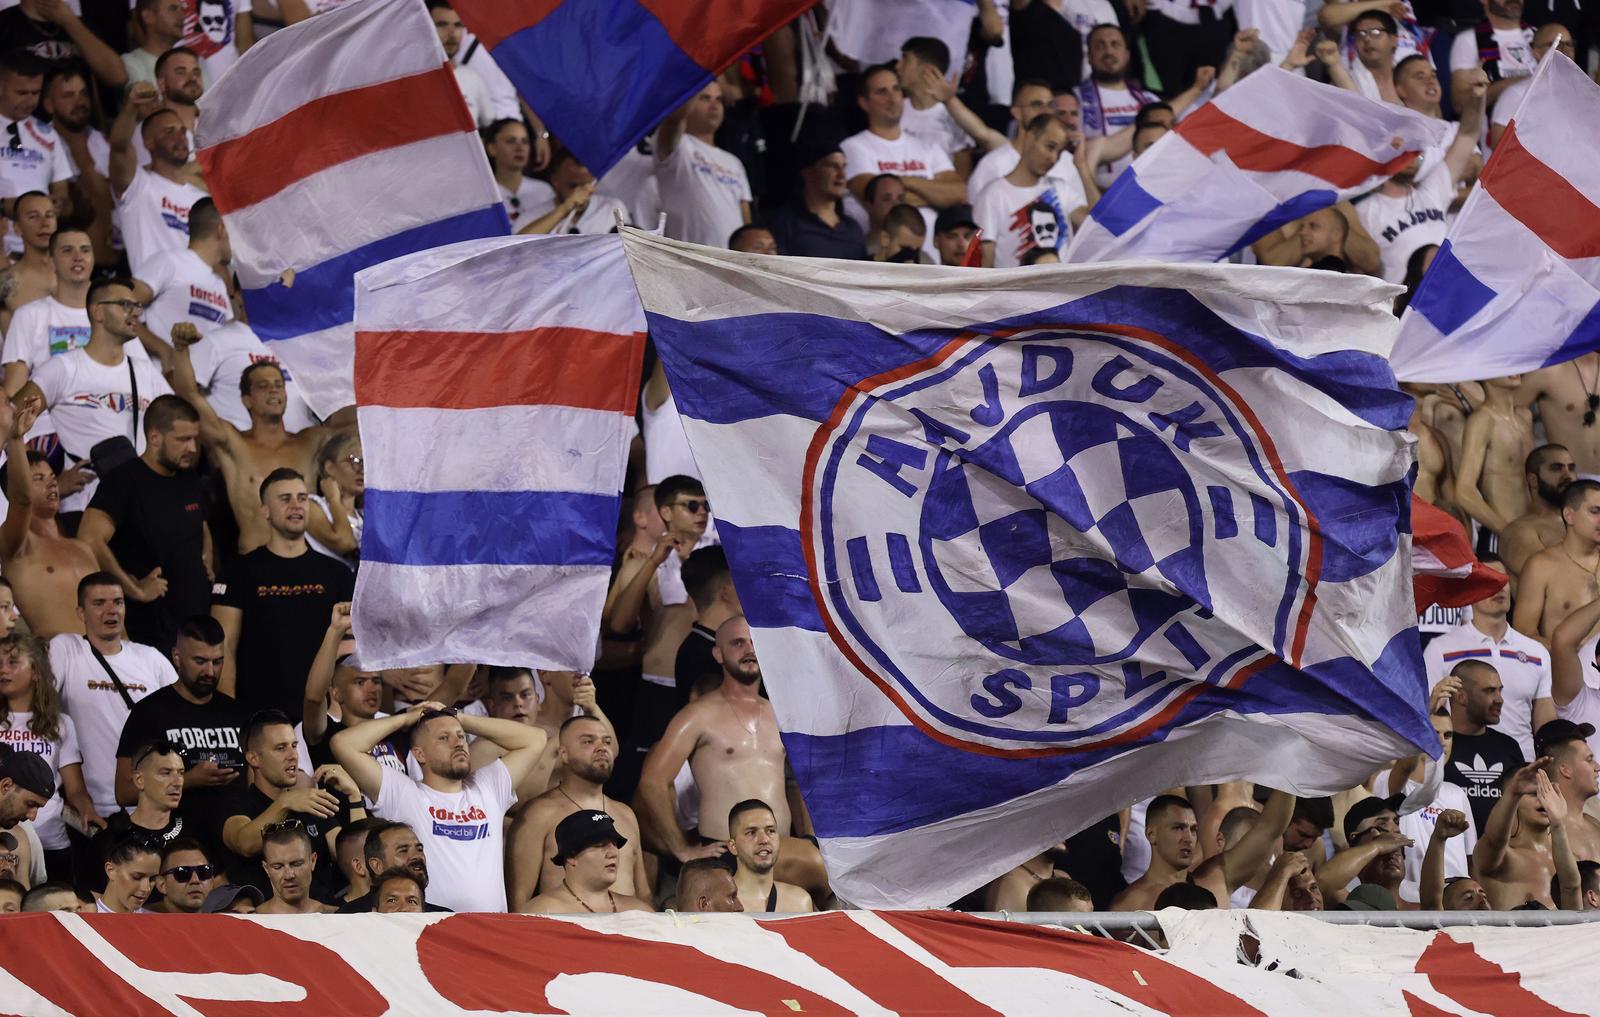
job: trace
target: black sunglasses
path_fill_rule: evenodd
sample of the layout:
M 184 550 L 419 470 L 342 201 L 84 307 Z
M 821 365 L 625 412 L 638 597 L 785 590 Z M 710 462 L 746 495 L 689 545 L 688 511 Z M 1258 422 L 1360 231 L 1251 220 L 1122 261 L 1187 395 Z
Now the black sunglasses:
M 217 874 L 218 868 L 210 864 L 203 864 L 196 866 L 176 866 L 163 872 L 162 876 L 171 876 L 181 883 L 187 883 L 196 878 L 202 881 L 210 880 Z
M 181 750 L 176 744 L 165 738 L 160 738 L 143 747 L 135 756 L 133 760 L 133 765 L 136 770 L 143 761 L 153 755 L 181 754 Z
M 696 514 L 703 508 L 708 511 L 710 508 L 708 500 L 698 499 L 687 499 L 673 504 L 686 509 L 692 514 Z
M 303 829 L 305 824 L 297 819 L 288 819 L 281 822 L 270 824 L 264 827 L 262 831 L 263 836 L 270 836 L 281 831 Z
M 1597 417 L 1597 412 L 1600 412 L 1600 394 L 1590 393 L 1587 397 L 1587 409 L 1583 416 L 1582 421 L 1583 425 L 1587 427 L 1595 424 Z

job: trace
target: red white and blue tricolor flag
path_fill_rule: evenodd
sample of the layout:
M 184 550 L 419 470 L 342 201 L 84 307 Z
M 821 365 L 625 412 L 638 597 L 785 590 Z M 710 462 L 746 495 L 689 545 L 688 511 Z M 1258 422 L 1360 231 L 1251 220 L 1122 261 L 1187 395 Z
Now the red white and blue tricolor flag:
M 1439 747 L 1429 722 L 1411 579 L 1409 398 L 1397 389 L 1386 360 L 1393 337 L 1392 287 L 1370 278 L 1259 267 L 1135 264 L 996 271 L 739 256 L 626 230 L 622 241 L 709 497 L 784 739 L 838 893 L 863 907 L 941 907 L 1098 819 L 1177 784 L 1247 779 L 1310 795 L 1346 789 L 1395 758 Z
M 1397 378 L 1418 382 L 1453 382 L 1516 374 L 1571 360 L 1600 348 L 1600 87 L 1553 46 L 1534 76 L 1524 97 L 1403 316 L 1392 359 Z
M 474 662 L 588 672 L 593 665 L 602 606 L 614 555 L 616 526 L 644 350 L 644 320 L 617 236 L 489 238 L 455 245 L 365 270 L 357 279 L 355 381 L 366 474 L 362 560 L 353 607 L 360 659 L 369 668 L 405 667 L 440 662 Z
M 1224 258 L 1298 218 L 1374 188 L 1444 137 L 1446 123 L 1267 65 L 1182 119 L 1176 130 L 1158 140 L 1119 175 L 1096 204 L 1075 237 L 1066 261 L 1081 262 L 1144 258 L 1166 261 L 1213 261 Z
M 468 28 L 490 50 L 495 62 L 555 136 L 598 177 L 603 174 L 667 114 L 687 100 L 735 59 L 817 0 L 458 0 L 453 5 Z
M 509 224 L 480 139 L 426 10 L 417 0 L 365 0 L 289 27 L 261 41 L 201 97 L 196 152 L 216 205 L 225 218 L 251 326 L 290 370 L 311 408 L 323 417 L 351 403 L 353 275 L 364 268 L 436 246 L 509 232 Z

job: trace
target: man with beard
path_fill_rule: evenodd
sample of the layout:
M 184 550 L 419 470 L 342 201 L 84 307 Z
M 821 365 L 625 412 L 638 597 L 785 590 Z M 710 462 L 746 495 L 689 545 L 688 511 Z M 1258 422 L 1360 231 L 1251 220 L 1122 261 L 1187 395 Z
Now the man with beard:
M 538 671 L 537 688 L 532 672 L 525 668 L 497 667 L 489 669 L 486 698 L 489 716 L 537 727 L 544 733 L 547 742 L 538 762 L 516 788 L 518 800 L 530 801 L 550 791 L 553 783 L 562 779 L 562 761 L 559 754 L 559 736 L 564 724 L 576 715 L 595 719 L 611 733 L 614 751 L 615 730 L 597 703 L 594 683 L 590 677 L 570 671 Z M 471 748 L 472 767 L 475 771 L 505 752 L 496 743 L 479 740 Z
M 714 655 L 724 672 L 721 686 L 680 710 L 646 758 L 636 799 L 648 844 L 681 862 L 724 854 L 731 836 L 725 819 L 734 804 L 752 798 L 771 803 L 782 844 L 777 877 L 803 887 L 817 902 L 831 899 L 826 871 L 816 844 L 799 836 L 811 832 L 802 805 L 787 797 L 785 755 L 772 705 L 760 693 L 761 671 L 747 621 L 739 614 L 718 627 Z M 676 824 L 673 781 L 687 760 L 700 794 L 698 845 Z
M 1491 727 L 1501 722 L 1503 703 L 1502 685 L 1497 662 L 1492 666 L 1486 659 L 1473 658 L 1457 662 L 1449 673 L 1460 679 L 1460 688 L 1451 701 L 1452 747 L 1443 779 L 1462 787 L 1471 802 L 1474 826 L 1481 837 L 1490 813 L 1500 796 L 1499 784 L 1502 777 L 1524 763 L 1525 757 L 1517 740 Z
M 363 861 L 372 889 L 366 895 L 341 905 L 337 912 L 343 914 L 372 912 L 376 908 L 378 883 L 387 872 L 408 871 L 420 884 L 425 893 L 429 879 L 425 850 L 412 828 L 404 823 L 372 819 L 363 848 Z M 429 912 L 447 912 L 451 910 L 425 901 L 422 910 Z
M 1494 910 L 1511 910 L 1533 901 L 1550 910 L 1557 906 L 1550 893 L 1553 878 L 1562 870 L 1577 871 L 1566 835 L 1567 803 L 1550 782 L 1545 771 L 1551 760 L 1542 757 L 1509 774 L 1503 782 L 1502 795 L 1496 804 L 1473 852 L 1473 869 Z
M 138 641 L 170 653 L 181 621 L 207 610 L 210 597 L 210 536 L 202 510 L 204 500 L 200 478 L 194 469 L 199 453 L 199 418 L 194 408 L 178 396 L 162 395 L 152 401 L 142 420 L 147 443 L 142 454 L 104 475 L 80 524 L 79 537 L 91 546 L 102 568 L 116 577 L 132 597 L 126 620 L 128 635 Z
M 1149 910 L 1163 891 L 1172 885 L 1187 882 L 1208 890 L 1218 902 L 1228 902 L 1235 891 L 1255 877 L 1280 844 L 1294 814 L 1295 796 L 1276 790 L 1269 797 L 1259 819 L 1232 846 L 1205 859 L 1199 846 L 1199 827 L 1193 807 L 1184 798 L 1166 793 L 1152 800 L 1146 813 L 1145 831 L 1153 852 L 1149 869 L 1112 900 L 1111 911 Z
M 223 634 L 216 620 L 200 613 L 180 625 L 172 654 L 178 681 L 138 701 L 130 711 L 117 744 L 116 793 L 118 804 L 133 805 L 139 796 L 133 777 L 133 754 L 138 747 L 164 738 L 177 746 L 185 764 L 184 811 L 189 830 L 205 844 L 218 844 L 226 798 L 245 773 L 245 761 L 239 734 L 248 718 L 231 698 L 216 691 L 224 657 Z
M 541 729 L 508 720 L 462 714 L 437 702 L 426 702 L 401 714 L 342 731 L 331 740 L 334 753 L 380 817 L 411 825 L 433 857 L 435 900 L 455 911 L 505 912 L 506 906 L 504 851 L 504 817 L 516 798 L 515 789 L 538 762 L 547 738 Z M 380 741 L 401 730 L 410 730 L 411 756 L 423 773 L 421 782 L 383 766 L 371 757 L 370 750 Z M 506 751 L 503 756 L 472 772 L 467 737 L 490 740 Z
M 246 555 L 269 542 L 271 528 L 261 511 L 260 486 L 264 477 L 285 469 L 304 476 L 317 474 L 317 451 L 341 428 L 354 425 L 354 407 L 336 412 L 326 425 L 290 432 L 284 424 L 289 395 L 286 374 L 274 359 L 255 362 L 245 369 L 237 380 L 242 405 L 249 415 L 250 427 L 241 431 L 219 415 L 197 382 L 196 364 L 203 354 L 192 349 L 201 337 L 198 329 L 175 327 L 171 333 L 173 347 L 172 382 L 176 391 L 200 412 L 201 438 L 223 474 L 230 505 L 239 527 L 239 552 Z
M 1471 30 L 1461 31 L 1454 37 L 1449 56 L 1453 102 L 1457 109 L 1463 108 L 1473 84 L 1472 75 L 1481 69 L 1489 81 L 1487 104 L 1491 109 L 1504 90 L 1516 79 L 1532 74 L 1538 63 L 1532 49 L 1534 28 L 1523 20 L 1524 0 L 1481 0 L 1486 19 Z
M 1498 550 L 1508 572 L 1518 577 L 1531 555 L 1560 543 L 1565 533 L 1561 512 L 1562 494 L 1578 476 L 1576 462 L 1569 449 L 1557 444 L 1545 444 L 1534 449 L 1526 459 L 1524 471 L 1525 483 L 1529 493 L 1529 510 L 1501 531 Z
M 1412 845 L 1412 840 L 1399 831 L 1398 810 L 1403 794 L 1388 798 L 1368 797 L 1354 804 L 1347 810 L 1343 823 L 1346 841 L 1350 846 L 1334 855 L 1316 871 L 1323 899 L 1329 906 L 1345 901 L 1351 880 L 1383 887 L 1399 902 L 1399 888 L 1405 877 L 1404 849 Z M 1401 909 L 1415 909 L 1416 905 L 1401 903 Z
M 158 58 L 155 68 L 156 84 L 165 102 L 164 109 L 176 114 L 188 133 L 191 143 L 197 118 L 196 104 L 204 90 L 200 58 L 193 50 L 180 46 L 167 50 Z
M 639 823 L 631 807 L 605 796 L 603 786 L 611 777 L 617 753 L 616 738 L 609 726 L 596 717 L 585 715 L 570 718 L 559 727 L 557 754 L 563 771 L 560 783 L 514 812 L 508 835 L 508 903 L 513 912 L 540 893 L 549 893 L 559 888 L 563 868 L 553 861 L 558 851 L 553 831 L 566 817 L 581 810 L 597 811 L 611 816 L 625 842 L 619 850 L 620 867 L 612 888 L 617 893 L 649 899 L 650 883 L 639 844 Z
M 1126 33 L 1117 24 L 1100 24 L 1091 29 L 1088 36 L 1089 75 L 1078 88 L 1084 138 L 1110 137 L 1132 127 L 1140 108 L 1158 101 L 1158 97 L 1144 89 L 1140 79 L 1130 74 L 1131 52 Z M 1196 68 L 1193 84 L 1168 100 L 1172 110 L 1180 114 L 1194 104 L 1215 79 L 1215 66 Z M 1104 190 L 1115 178 L 1133 160 L 1129 154 L 1095 167 L 1095 183 Z M 1178 81 L 1163 81 L 1170 90 L 1177 87 Z
M 137 275 L 143 272 L 147 260 L 159 251 L 180 249 L 188 243 L 188 210 L 206 193 L 195 185 L 189 168 L 191 153 L 186 128 L 179 115 L 163 107 L 161 98 L 153 84 L 142 82 L 132 86 L 109 134 L 111 148 L 108 177 L 119 209 L 130 269 Z M 134 134 L 137 125 L 143 145 L 136 144 Z M 149 154 L 148 166 L 140 149 Z
M 1568 614 L 1600 595 L 1600 483 L 1590 480 L 1579 480 L 1570 484 L 1562 494 L 1562 518 L 1567 530 L 1560 542 L 1530 556 L 1519 578 L 1518 597 L 1512 620 L 1519 631 L 1549 646 L 1556 629 Z
M 765 802 L 752 799 L 737 803 L 729 812 L 730 850 L 736 860 L 735 877 L 743 910 L 748 913 L 806 913 L 816 910 L 809 893 L 799 887 L 776 879 L 774 873 L 779 858 L 780 838 L 773 811 Z
M 1557 717 L 1552 695 L 1550 654 L 1543 645 L 1510 627 L 1507 618 L 1510 605 L 1510 584 L 1485 599 L 1473 604 L 1468 620 L 1434 638 L 1423 651 L 1424 662 L 1430 688 L 1436 686 L 1456 664 L 1464 660 L 1481 660 L 1492 663 L 1501 680 L 1503 702 L 1500 718 L 1489 725 L 1516 740 L 1525 759 L 1533 756 L 1533 732 Z M 1486 554 L 1479 559 L 1489 568 L 1504 574 L 1505 566 L 1496 555 Z
M 229 562 L 214 588 L 212 614 L 224 628 L 226 653 L 220 690 L 237 698 L 247 711 L 274 708 L 291 717 L 302 713 L 306 680 L 334 605 L 352 599 L 353 575 L 341 562 L 309 549 L 305 536 L 309 496 L 303 476 L 293 469 L 279 468 L 269 473 L 259 486 L 259 515 L 270 533 L 264 545 Z
M 613 913 L 625 911 L 653 911 L 649 904 L 635 897 L 618 892 L 614 888 L 620 869 L 620 852 L 629 841 L 617 832 L 612 817 L 602 811 L 580 810 L 569 815 L 556 826 L 554 833 L 557 850 L 554 860 L 561 868 L 561 876 L 555 888 L 534 898 L 517 910 L 522 913 L 553 914 Z
M 334 912 L 336 908 L 317 899 L 312 890 L 312 877 L 317 865 L 318 854 L 310 837 L 302 825 L 292 820 L 268 828 L 263 837 L 261 863 L 272 889 L 272 896 L 257 909 L 257 914 L 317 914 Z
M 668 212 L 666 233 L 671 238 L 721 247 L 739 226 L 750 222 L 752 194 L 744 166 L 735 155 L 716 146 L 715 136 L 726 115 L 720 82 L 712 81 L 664 119 L 655 134 L 656 179 L 659 185 L 662 209 Z

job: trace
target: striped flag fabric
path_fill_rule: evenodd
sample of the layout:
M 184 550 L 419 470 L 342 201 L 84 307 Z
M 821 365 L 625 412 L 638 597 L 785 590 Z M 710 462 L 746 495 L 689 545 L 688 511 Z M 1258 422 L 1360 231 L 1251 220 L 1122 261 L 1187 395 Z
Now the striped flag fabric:
M 1517 374 L 1568 361 L 1600 348 L 1600 86 L 1553 46 L 1535 73 L 1522 102 L 1479 177 L 1402 318 L 1392 360 L 1398 378 L 1418 382 L 1454 382 Z
M 360 657 L 365 668 L 405 667 L 444 662 L 469 662 L 587 672 L 593 667 L 603 602 L 615 551 L 615 534 L 644 350 L 644 318 L 616 235 L 488 238 L 453 245 L 367 269 L 357 277 L 355 380 L 367 480 L 362 555 L 352 610 Z
M 739 256 L 625 230 L 623 244 L 709 497 L 784 738 L 837 893 L 862 907 L 942 907 L 1089 824 L 1173 785 L 1250 779 L 1309 795 L 1343 790 L 1397 757 L 1439 749 L 1429 722 L 1411 579 L 1409 398 L 1397 389 L 1386 360 L 1393 337 L 1392 287 L 1371 278 L 1242 266 L 1126 264 L 987 271 Z
M 283 29 L 258 43 L 200 99 L 196 157 L 229 230 L 234 262 L 252 327 L 291 371 L 311 408 L 323 417 L 352 403 L 353 276 L 363 268 L 437 246 L 509 232 L 509 223 L 478 135 L 426 10 L 417 0 L 365 0 Z
M 1412 547 L 1413 584 L 1418 614 L 1424 613 L 1430 606 L 1463 607 L 1490 597 L 1508 582 L 1507 574 L 1488 567 L 1477 559 L 1463 525 L 1451 515 L 1413 496 L 1412 501 L 1413 542 Z
M 455 11 L 550 130 L 598 179 L 675 108 L 688 100 L 725 67 L 785 23 L 813 5 L 817 0 L 538 0 L 524 4 L 499 0 L 454 0 Z
M 1074 239 L 1065 260 L 1075 263 L 1142 258 L 1166 261 L 1214 261 L 1226 257 L 1296 219 L 1376 187 L 1445 136 L 1446 123 L 1305 78 L 1274 66 L 1265 66 L 1184 118 L 1174 131 L 1159 139 L 1118 176 L 1093 208 Z

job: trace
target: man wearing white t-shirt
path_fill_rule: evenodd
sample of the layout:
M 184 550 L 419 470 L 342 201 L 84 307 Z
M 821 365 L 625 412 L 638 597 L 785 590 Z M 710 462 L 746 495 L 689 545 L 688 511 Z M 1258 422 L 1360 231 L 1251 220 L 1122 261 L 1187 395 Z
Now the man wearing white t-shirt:
M 226 227 L 212 200 L 207 196 L 196 201 L 189 211 L 189 234 L 187 247 L 161 251 L 147 259 L 143 279 L 153 291 L 154 297 L 144 319 L 152 333 L 164 343 L 170 343 L 172 326 L 180 322 L 190 322 L 203 337 L 234 317 L 226 281 L 232 254 Z
M 1538 62 L 1531 49 L 1535 30 L 1522 19 L 1524 0 L 1482 0 L 1486 20 L 1472 29 L 1459 32 L 1452 42 L 1449 61 L 1453 102 L 1457 109 L 1463 109 L 1475 80 L 1470 73 L 1482 69 L 1489 80 L 1486 108 L 1493 108 L 1502 93 L 1516 78 L 1531 75 Z
M 1461 108 L 1460 129 L 1439 163 L 1424 171 L 1422 156 L 1361 200 L 1355 207 L 1361 222 L 1379 247 L 1383 280 L 1398 283 L 1404 280 L 1411 255 L 1424 245 L 1441 245 L 1447 232 L 1446 216 L 1455 196 L 1456 188 L 1467 171 L 1476 147 L 1484 115 L 1484 96 L 1488 86 L 1482 71 L 1472 70 L 1477 80 L 1467 104 Z
M 736 156 L 715 146 L 714 136 L 725 115 L 721 86 L 714 80 L 662 122 L 655 135 L 656 178 L 659 186 L 661 209 L 667 213 L 666 233 L 669 237 L 721 248 L 738 227 L 750 222 L 751 191 L 743 165 Z
M 1504 88 L 1492 108 L 1488 139 L 1491 149 L 1497 146 L 1531 83 L 1531 75 L 1515 78 Z M 1559 51 L 1570 59 L 1577 59 L 1571 31 L 1559 23 L 1551 22 L 1542 25 L 1534 36 L 1531 48 L 1532 58 L 1536 63 L 1542 59 L 1556 40 L 1560 39 Z
M 1132 142 L 1132 128 L 1142 108 L 1160 101 L 1159 97 L 1145 89 L 1139 79 L 1130 73 L 1131 52 L 1125 32 L 1116 23 L 1095 26 L 1089 35 L 1090 72 L 1078 89 L 1082 129 L 1086 139 L 1104 137 L 1113 140 L 1095 170 L 1095 181 L 1102 190 L 1133 160 L 1123 146 Z M 1193 84 L 1167 101 L 1175 115 L 1180 115 L 1196 102 L 1215 79 L 1215 67 L 1199 67 Z M 1168 87 L 1175 88 L 1178 82 L 1167 82 Z
M 505 912 L 507 907 L 504 873 L 504 819 L 516 796 L 515 789 L 539 759 L 548 738 L 543 730 L 513 721 L 466 715 L 435 702 L 414 705 L 403 714 L 367 722 L 334 735 L 331 744 L 336 758 L 371 803 L 375 815 L 409 825 L 426 847 L 431 878 L 428 895 L 434 902 L 458 912 Z M 412 755 L 424 774 L 420 782 L 379 763 L 369 753 L 382 740 L 409 729 Z M 506 750 L 506 754 L 475 772 L 471 771 L 467 737 L 485 738 Z
M 428 10 L 472 119 L 478 127 L 486 127 L 495 119 L 494 100 L 483 78 L 473 69 L 456 62 L 464 38 L 465 28 L 459 16 L 453 9 L 448 0 L 428 0 Z
M 126 352 L 136 347 L 142 307 L 134 298 L 134 290 L 126 280 L 116 279 L 93 284 L 86 295 L 92 334 L 85 347 L 52 357 L 35 370 L 31 379 L 18 393 L 18 397 L 38 396 L 51 415 L 63 448 L 73 464 L 86 460 L 96 443 L 117 436 L 128 437 L 138 452 L 144 443 L 143 429 L 136 423 L 151 400 L 172 390 L 150 360 Z M 82 511 L 97 486 L 97 479 L 61 503 L 61 512 Z
M 163 108 L 161 98 L 152 84 L 141 82 L 131 86 L 126 102 L 111 128 L 110 182 L 117 201 L 130 268 L 141 276 L 148 260 L 161 250 L 180 250 L 187 245 L 189 208 L 206 194 L 191 183 L 186 167 L 190 160 L 190 149 L 184 126 L 178 114 Z M 134 138 L 135 124 L 151 160 L 145 167 Z
M 592 174 L 569 149 L 561 149 L 555 156 L 550 172 L 550 183 L 555 199 L 554 205 L 526 223 L 517 232 L 525 234 L 603 234 L 616 232 L 619 212 L 624 223 L 631 221 L 624 203 L 619 198 L 596 192 L 597 184 Z
M 122 639 L 126 601 L 123 589 L 109 573 L 97 572 L 85 577 L 79 584 L 78 615 L 85 625 L 86 635 L 62 633 L 49 640 L 49 655 L 64 712 L 73 719 L 83 760 L 83 775 L 96 812 L 107 817 L 120 810 L 115 795 L 116 748 L 133 704 L 178 680 L 171 660 L 154 648 Z
M 1024 132 L 1018 165 L 1010 173 L 988 185 L 979 195 L 973 212 L 981 229 L 985 264 L 999 268 L 1018 267 L 1029 250 L 1040 249 L 1058 251 L 1064 247 L 1074 228 L 1088 214 L 1081 183 L 1076 177 L 1062 178 L 1051 173 L 1061 156 L 1070 133 L 1067 124 L 1054 113 L 1039 113 L 1028 124 Z
M 1600 660 L 1584 660 L 1581 651 L 1590 638 L 1590 634 L 1600 623 L 1600 597 L 1571 612 L 1556 628 L 1551 638 L 1552 699 L 1556 707 L 1558 719 L 1592 726 L 1600 731 L 1600 691 L 1592 682 L 1599 680 Z M 1600 734 L 1591 734 L 1588 741 L 1595 754 L 1600 755 Z M 1600 658 L 1600 645 L 1595 645 L 1596 656 Z
M 849 189 L 856 202 L 863 202 L 866 185 L 881 174 L 894 174 L 900 178 L 906 203 L 921 207 L 931 235 L 934 215 L 931 210 L 962 204 L 967 200 L 967 189 L 944 150 L 901 128 L 905 99 L 895 68 L 885 65 L 869 69 L 862 77 L 857 101 L 868 117 L 867 129 L 844 140 L 841 147 L 845 155 Z
M 37 58 L 23 50 L 0 54 L 0 211 L 9 216 L 12 212 L 12 199 L 33 190 L 48 193 L 60 208 L 67 203 L 67 183 L 75 174 L 65 146 L 51 127 L 33 116 L 40 100 L 46 66 Z
M 974 163 L 974 139 L 956 120 L 943 96 L 924 86 L 924 82 L 946 80 L 950 63 L 949 47 L 942 40 L 931 37 L 913 37 L 902 45 L 900 58 L 896 65 L 897 75 L 906 100 L 902 113 L 901 125 L 904 130 L 929 142 L 947 153 L 960 176 L 966 178 L 971 174 Z M 960 103 L 951 95 L 952 102 Z
M 49 255 L 55 269 L 56 287 L 51 294 L 23 305 L 17 310 L 6 332 L 0 363 L 4 363 L 4 382 L 7 393 L 15 393 L 27 382 L 33 371 L 55 357 L 87 345 L 91 331 L 86 299 L 94 266 L 93 243 L 83 229 L 58 229 L 49 242 Z M 54 423 L 47 412 L 42 411 L 25 438 L 30 449 L 46 455 L 53 453 L 58 444 Z
M 1050 173 L 1056 176 L 1068 176 L 1077 174 L 1071 157 L 1082 141 L 1079 99 L 1074 92 L 1062 92 L 1059 108 L 1055 103 L 1050 86 L 1041 80 L 1026 79 L 1017 83 L 1013 92 L 1010 112 L 1017 129 L 1017 136 L 990 150 L 980 159 L 968 180 L 969 193 L 978 197 L 987 185 L 1011 172 L 1019 162 L 1024 129 L 1040 113 L 1056 111 L 1069 128 L 1069 140 L 1061 158 Z

